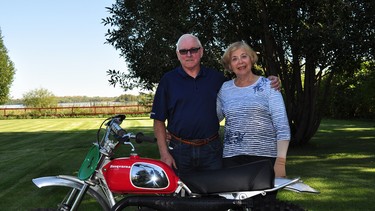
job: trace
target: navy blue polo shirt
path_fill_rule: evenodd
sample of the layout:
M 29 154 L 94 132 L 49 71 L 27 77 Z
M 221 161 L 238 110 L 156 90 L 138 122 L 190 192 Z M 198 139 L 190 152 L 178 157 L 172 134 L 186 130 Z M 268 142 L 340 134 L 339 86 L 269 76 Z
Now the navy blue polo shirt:
M 190 76 L 180 67 L 166 73 L 161 80 L 156 91 L 150 118 L 162 121 L 167 120 L 167 129 L 175 135 L 184 139 L 197 139 L 208 138 L 217 133 L 219 129 L 219 123 L 216 112 L 216 103 L 217 95 L 225 79 L 223 73 L 201 66 L 200 71 L 196 78 Z

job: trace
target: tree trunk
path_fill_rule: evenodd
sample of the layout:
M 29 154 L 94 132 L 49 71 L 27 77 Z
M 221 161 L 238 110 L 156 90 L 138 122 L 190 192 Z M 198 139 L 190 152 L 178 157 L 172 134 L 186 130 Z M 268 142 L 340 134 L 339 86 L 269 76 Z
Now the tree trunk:
M 284 58 L 284 55 L 287 55 L 282 46 L 278 46 L 273 35 L 272 31 L 269 27 L 270 23 L 266 2 L 262 0 L 258 0 L 257 2 L 259 6 L 259 18 L 263 32 L 262 43 L 264 47 L 264 57 L 266 65 L 267 74 L 278 75 L 281 79 L 284 90 L 284 100 L 288 116 L 292 137 L 291 144 L 296 145 L 304 145 L 311 139 L 319 127 L 321 118 L 321 112 L 317 112 L 318 108 L 318 89 L 315 72 L 316 64 L 314 53 L 307 54 L 304 74 L 300 63 L 301 53 L 298 42 L 291 44 L 293 58 L 291 65 L 287 65 L 289 61 Z M 302 85 L 302 79 L 304 76 L 304 82 Z

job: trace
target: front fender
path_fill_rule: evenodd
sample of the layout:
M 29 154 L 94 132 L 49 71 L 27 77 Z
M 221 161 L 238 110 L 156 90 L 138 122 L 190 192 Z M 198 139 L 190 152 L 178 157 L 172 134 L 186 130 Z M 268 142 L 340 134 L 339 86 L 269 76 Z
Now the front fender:
M 58 175 L 60 176 L 53 176 L 41 177 L 32 179 L 33 183 L 39 188 L 50 186 L 61 186 L 74 188 L 79 189 L 81 189 L 84 183 L 76 177 L 63 175 Z
M 52 186 L 60 186 L 74 188 L 80 190 L 84 184 L 85 183 L 77 178 L 77 177 L 65 175 L 60 175 L 56 176 L 49 176 L 36 178 L 32 179 L 32 182 L 39 188 L 47 187 Z M 104 194 L 98 187 L 94 186 L 89 186 L 87 193 L 96 199 L 103 208 L 106 208 L 106 210 L 110 210 L 110 203 L 107 199 Z

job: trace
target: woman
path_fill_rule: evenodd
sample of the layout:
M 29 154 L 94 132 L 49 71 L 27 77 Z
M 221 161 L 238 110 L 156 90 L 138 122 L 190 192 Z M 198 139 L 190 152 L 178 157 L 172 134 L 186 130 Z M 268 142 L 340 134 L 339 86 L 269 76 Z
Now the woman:
M 235 42 L 228 47 L 221 60 L 224 67 L 235 74 L 235 79 L 225 82 L 222 86 L 218 95 L 217 104 L 217 112 L 220 120 L 225 119 L 223 163 L 225 167 L 242 164 L 264 159 L 268 159 L 273 163 L 276 177 L 285 177 L 286 173 L 285 168 L 286 158 L 290 137 L 290 130 L 284 103 L 281 93 L 271 88 L 269 79 L 257 75 L 252 72 L 253 65 L 257 62 L 258 57 L 254 51 L 249 45 L 244 42 Z

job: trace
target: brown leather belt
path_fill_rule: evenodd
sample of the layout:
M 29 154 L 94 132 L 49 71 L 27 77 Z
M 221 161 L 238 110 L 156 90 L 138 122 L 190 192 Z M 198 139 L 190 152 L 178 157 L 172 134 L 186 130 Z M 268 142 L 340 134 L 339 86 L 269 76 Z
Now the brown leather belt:
M 218 138 L 219 136 L 219 134 L 217 133 L 214 135 L 208 138 L 204 139 L 193 139 L 191 140 L 183 139 L 174 135 L 175 134 L 170 133 L 172 139 L 175 140 L 179 141 L 186 144 L 196 146 L 200 146 L 205 145 L 214 140 Z

